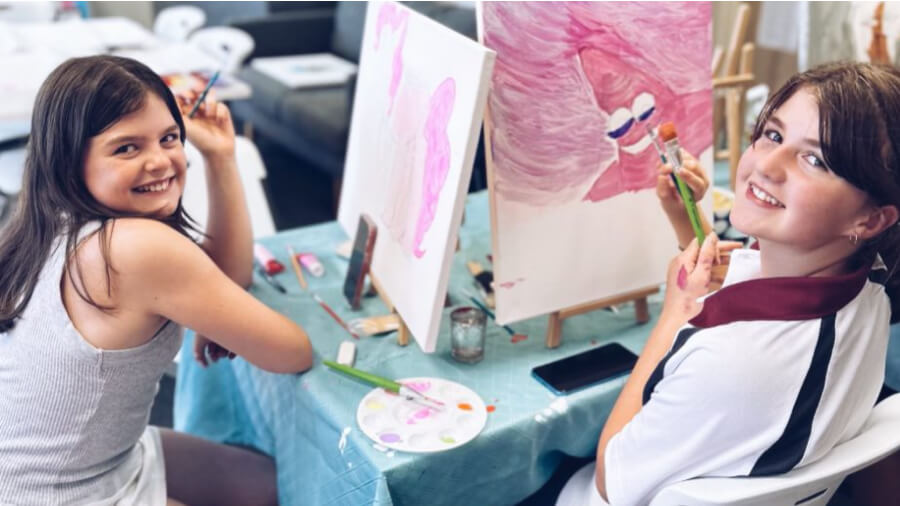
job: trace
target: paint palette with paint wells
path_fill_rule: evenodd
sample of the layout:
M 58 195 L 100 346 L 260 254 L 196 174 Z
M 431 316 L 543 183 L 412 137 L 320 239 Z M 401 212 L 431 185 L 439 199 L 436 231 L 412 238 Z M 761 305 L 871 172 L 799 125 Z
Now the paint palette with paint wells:
M 474 439 L 484 428 L 487 418 L 487 409 L 481 398 L 469 388 L 454 382 L 438 378 L 417 377 L 397 380 L 404 385 L 433 399 L 440 401 L 444 405 L 439 409 L 379 388 L 372 390 L 361 400 L 357 412 L 357 422 L 362 431 L 377 444 L 399 451 L 422 453 L 443 451 L 458 447 Z

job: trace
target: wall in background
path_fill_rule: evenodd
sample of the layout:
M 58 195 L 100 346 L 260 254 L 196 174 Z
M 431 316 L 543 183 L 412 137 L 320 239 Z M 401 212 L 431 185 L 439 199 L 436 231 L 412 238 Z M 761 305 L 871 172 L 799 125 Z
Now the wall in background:
M 131 19 L 141 24 L 147 28 L 152 28 L 153 18 L 154 20 L 153 2 L 147 1 L 126 2 L 122 1 L 98 2 L 89 2 L 91 17 L 106 17 L 119 16 Z

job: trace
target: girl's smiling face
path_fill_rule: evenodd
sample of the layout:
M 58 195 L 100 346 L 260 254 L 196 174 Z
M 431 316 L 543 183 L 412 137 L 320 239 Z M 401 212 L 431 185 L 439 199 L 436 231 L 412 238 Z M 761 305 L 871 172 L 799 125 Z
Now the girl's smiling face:
M 751 236 L 808 251 L 842 242 L 846 243 L 860 221 L 872 209 L 866 193 L 852 185 L 825 166 L 819 135 L 819 110 L 816 98 L 807 88 L 800 88 L 772 114 L 764 126 L 762 136 L 745 151 L 738 164 L 734 207 L 731 214 L 732 223 L 739 230 Z
M 183 192 L 186 168 L 186 159 L 180 137 L 180 130 L 165 102 L 153 93 L 147 93 L 143 106 L 136 111 L 123 117 L 89 141 L 84 162 L 84 179 L 89 192 L 101 204 L 113 210 L 123 213 L 156 218 L 168 217 L 175 212 Z

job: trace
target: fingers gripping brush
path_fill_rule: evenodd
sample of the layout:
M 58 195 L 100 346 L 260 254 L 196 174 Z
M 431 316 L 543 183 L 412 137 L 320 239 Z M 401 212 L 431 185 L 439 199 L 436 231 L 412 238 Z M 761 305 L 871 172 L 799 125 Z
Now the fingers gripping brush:
M 702 244 L 705 238 L 705 234 L 702 227 L 699 214 L 693 194 L 691 190 L 678 175 L 681 172 L 683 165 L 680 152 L 680 145 L 678 141 L 676 129 L 672 122 L 665 122 L 659 128 L 659 137 L 663 141 L 667 158 L 673 167 L 673 174 L 675 177 L 675 184 L 685 206 L 690 222 L 698 241 L 698 244 Z

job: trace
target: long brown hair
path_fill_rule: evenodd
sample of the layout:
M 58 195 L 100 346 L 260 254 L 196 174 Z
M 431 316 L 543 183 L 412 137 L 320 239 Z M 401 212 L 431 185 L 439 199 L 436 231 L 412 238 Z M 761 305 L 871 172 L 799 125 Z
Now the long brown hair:
M 105 207 L 91 195 L 84 180 L 84 163 L 88 141 L 114 124 L 121 118 L 142 108 L 149 93 L 155 94 L 165 102 L 179 128 L 182 144 L 185 138 L 184 124 L 174 96 L 159 76 L 146 66 L 132 59 L 105 55 L 69 59 L 53 71 L 40 88 L 33 111 L 30 137 L 27 145 L 23 184 L 16 210 L 0 238 L 0 333 L 11 329 L 29 302 L 55 239 L 66 236 L 65 258 L 72 259 L 79 232 L 86 223 L 100 220 L 101 250 L 106 266 L 106 281 L 109 288 L 110 270 L 108 243 L 114 218 L 134 216 Z M 172 215 L 161 220 L 188 237 L 188 231 L 197 230 L 180 203 Z M 72 283 L 82 298 L 96 307 L 107 310 L 112 308 L 99 306 L 84 290 L 80 270 L 75 266 L 80 283 Z
M 850 62 L 836 62 L 822 65 L 794 76 L 769 98 L 756 123 L 751 139 L 754 143 L 762 136 L 766 123 L 772 114 L 800 88 L 810 90 L 817 99 L 819 115 L 819 137 L 825 164 L 834 173 L 867 194 L 877 206 L 893 205 L 900 209 L 900 112 L 900 71 L 892 66 Z M 900 274 L 896 271 L 900 263 L 900 227 L 894 225 L 866 242 L 856 255 L 855 261 L 870 263 L 878 253 L 887 267 L 886 291 L 892 301 L 892 323 L 900 320 Z

